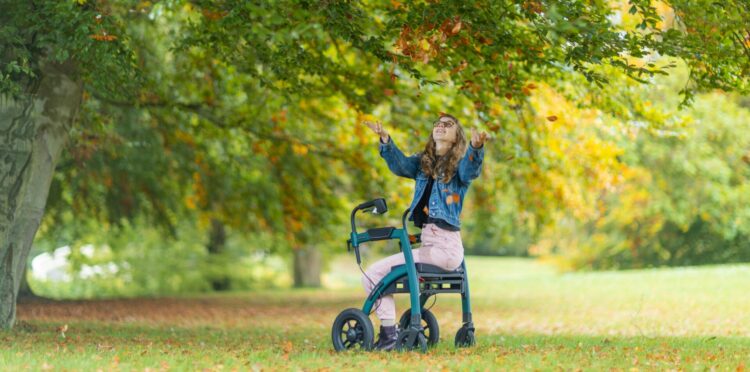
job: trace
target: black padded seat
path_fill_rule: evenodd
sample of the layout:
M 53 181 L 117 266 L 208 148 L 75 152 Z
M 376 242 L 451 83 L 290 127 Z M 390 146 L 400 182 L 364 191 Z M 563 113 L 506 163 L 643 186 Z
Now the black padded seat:
M 461 265 L 455 270 L 445 270 L 438 266 L 424 263 L 416 263 L 416 269 L 418 273 L 441 274 L 462 274 L 463 272 Z M 405 264 L 393 266 L 391 270 L 404 266 Z

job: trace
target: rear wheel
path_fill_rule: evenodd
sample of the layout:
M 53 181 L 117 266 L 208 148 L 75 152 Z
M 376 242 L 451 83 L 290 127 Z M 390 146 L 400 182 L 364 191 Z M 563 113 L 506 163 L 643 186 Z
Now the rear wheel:
M 371 321 L 367 315 L 359 309 L 351 308 L 343 311 L 338 315 L 333 324 L 332 329 L 332 340 L 335 351 L 340 351 L 352 349 L 365 350 L 371 350 L 373 346 L 374 333 L 374 329 Z

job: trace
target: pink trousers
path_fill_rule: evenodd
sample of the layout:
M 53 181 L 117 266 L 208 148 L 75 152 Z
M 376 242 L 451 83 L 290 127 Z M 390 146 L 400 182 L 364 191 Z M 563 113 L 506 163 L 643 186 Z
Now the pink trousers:
M 435 265 L 447 270 L 455 270 L 460 266 L 464 256 L 464 251 L 461 239 L 460 231 L 451 231 L 440 228 L 434 224 L 425 224 L 421 233 L 422 248 L 412 250 L 413 257 L 415 262 Z M 368 296 L 375 285 L 388 274 L 393 266 L 405 264 L 404 254 L 400 252 L 380 260 L 371 265 L 366 271 L 366 275 L 361 280 Z M 395 320 L 396 310 L 393 295 L 382 296 L 375 306 L 375 313 L 380 320 Z

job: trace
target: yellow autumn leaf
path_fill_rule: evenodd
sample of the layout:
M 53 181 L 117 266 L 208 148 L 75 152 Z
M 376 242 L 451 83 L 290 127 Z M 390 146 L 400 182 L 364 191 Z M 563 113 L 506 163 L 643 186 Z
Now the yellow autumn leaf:
M 303 144 L 299 144 L 295 143 L 292 145 L 292 149 L 295 154 L 300 155 L 305 155 L 307 154 L 309 150 L 307 146 Z
M 376 117 L 370 114 L 361 113 L 360 111 L 357 116 L 357 120 L 358 122 L 371 121 L 373 122 L 377 120 Z
M 430 46 L 429 42 L 425 39 L 422 39 L 419 44 L 421 48 L 425 51 L 426 51 L 430 50 Z
M 186 197 L 184 201 L 185 205 L 188 209 L 192 210 L 196 209 L 196 205 L 194 197 L 192 195 L 187 197 Z

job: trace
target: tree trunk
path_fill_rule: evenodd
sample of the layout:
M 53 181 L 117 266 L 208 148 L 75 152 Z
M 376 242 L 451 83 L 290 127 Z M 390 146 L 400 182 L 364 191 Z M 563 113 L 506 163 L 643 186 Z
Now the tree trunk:
M 210 272 L 210 279 L 213 290 L 218 291 L 227 291 L 230 287 L 230 280 L 226 272 L 227 269 L 226 258 L 223 254 L 225 250 L 226 238 L 226 232 L 223 223 L 216 219 L 211 219 L 211 229 L 209 235 L 209 242 L 207 248 L 209 255 L 209 261 L 212 266 Z
M 68 137 L 68 133 L 82 101 L 82 82 L 75 78 L 75 66 L 71 63 L 61 64 L 43 63 L 36 83 L 19 100 L 0 96 L 0 328 L 9 329 L 14 325 L 16 310 L 16 300 L 32 242 L 42 218 L 54 170 Z
M 28 282 L 27 276 L 28 274 L 28 265 L 24 265 L 24 270 L 20 278 L 21 282 L 19 288 L 17 298 L 33 298 L 37 297 L 33 292 Z
M 306 246 L 304 247 L 300 247 L 294 250 L 294 270 L 294 287 L 321 287 L 322 256 L 321 252 L 313 247 Z

